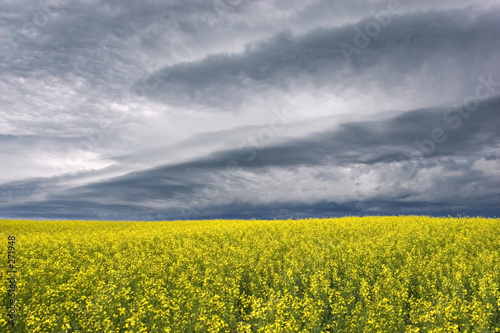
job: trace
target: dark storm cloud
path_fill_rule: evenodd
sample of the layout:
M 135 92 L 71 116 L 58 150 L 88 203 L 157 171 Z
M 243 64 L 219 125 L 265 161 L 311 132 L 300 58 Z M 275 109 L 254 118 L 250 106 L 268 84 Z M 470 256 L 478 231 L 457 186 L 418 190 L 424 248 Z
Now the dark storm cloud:
M 500 50 L 500 36 L 494 32 L 500 29 L 497 10 L 488 12 L 469 9 L 446 12 L 415 13 L 389 16 L 386 28 L 378 24 L 380 32 L 372 38 L 362 31 L 375 19 L 370 18 L 352 25 L 335 28 L 319 28 L 306 34 L 294 36 L 291 31 L 282 31 L 268 40 L 247 45 L 245 52 L 236 54 L 224 54 L 209 56 L 199 61 L 169 66 L 136 83 L 137 94 L 146 94 L 152 98 L 176 105 L 188 103 L 206 104 L 221 110 L 233 110 L 231 106 L 242 103 L 247 95 L 241 92 L 256 91 L 272 87 L 286 90 L 289 82 L 293 80 L 312 80 L 318 85 L 341 85 L 343 89 L 354 86 L 360 88 L 366 85 L 361 78 L 369 74 L 371 84 L 376 84 L 380 90 L 389 92 L 426 66 L 438 70 L 435 77 L 429 77 L 427 82 L 421 82 L 422 89 L 454 77 L 461 72 L 468 77 L 472 73 L 499 72 L 495 65 L 487 61 L 482 62 L 478 59 L 492 59 Z M 443 62 L 453 63 L 455 72 L 449 73 L 438 71 Z M 464 81 L 463 93 L 471 90 L 471 85 Z
M 406 112 L 386 121 L 357 122 L 341 124 L 340 128 L 329 131 L 314 134 L 307 138 L 293 140 L 281 145 L 262 148 L 254 146 L 244 146 L 237 150 L 215 152 L 206 157 L 179 165 L 166 167 L 165 172 L 187 169 L 225 169 L 228 161 L 236 161 L 241 167 L 256 168 L 275 166 L 283 167 L 301 165 L 334 164 L 347 165 L 355 163 L 370 164 L 382 162 L 387 163 L 397 161 L 401 154 L 421 148 L 421 142 L 432 137 L 434 128 L 442 128 L 446 141 L 438 144 L 431 157 L 450 156 L 466 156 L 479 151 L 481 147 L 498 146 L 500 139 L 500 98 L 494 98 L 481 103 L 478 109 L 466 119 L 460 118 L 459 113 L 451 108 L 425 109 Z M 460 121 L 460 127 L 455 129 L 457 122 Z
M 409 202 L 376 200 L 370 200 L 340 204 L 332 202 L 323 202 L 311 204 L 305 203 L 274 203 L 270 205 L 245 203 L 235 203 L 228 205 L 214 206 L 189 216 L 190 219 L 271 219 L 339 217 L 349 215 L 357 216 L 374 215 L 418 215 L 427 214 L 435 216 L 452 216 L 461 215 L 495 217 L 499 217 L 499 212 L 495 205 L 500 199 L 500 195 L 492 197 L 478 197 L 477 201 L 471 202 L 467 200 L 454 201 L 451 205 L 447 202 L 425 202 L 413 201 Z M 3 210 L 6 217 L 15 217 L 21 215 L 28 218 L 74 219 L 76 213 L 81 219 L 140 220 L 173 220 L 187 218 L 177 210 L 152 209 L 124 204 L 112 204 L 64 200 L 55 200 L 47 203 L 38 203 L 13 206 Z
M 490 146 L 497 146 L 500 139 L 500 97 L 484 102 L 459 128 L 453 129 L 443 118 L 447 109 L 429 109 L 409 111 L 385 121 L 360 122 L 343 124 L 338 128 L 284 144 L 258 150 L 254 147 L 247 147 L 242 150 L 221 151 L 193 161 L 151 169 L 84 186 L 57 190 L 44 200 L 27 205 L 5 205 L 3 211 L 8 212 L 20 209 L 39 214 L 45 209 L 47 214 L 55 207 L 84 215 L 103 214 L 108 210 L 115 211 L 105 216 L 120 219 L 137 214 L 145 214 L 151 218 L 161 219 L 161 216 L 171 216 L 180 213 L 175 207 L 183 207 L 188 199 L 214 187 L 220 187 L 229 161 L 235 161 L 240 169 L 258 174 L 264 174 L 273 168 L 293 169 L 304 166 L 337 166 L 352 167 L 359 164 L 372 165 L 376 164 L 387 165 L 401 160 L 402 153 L 421 148 L 415 142 L 431 137 L 433 128 L 439 125 L 446 129 L 447 140 L 439 145 L 434 153 L 421 161 L 422 170 L 438 166 L 446 173 L 455 172 L 444 179 L 438 178 L 434 180 L 435 186 L 458 190 L 472 184 L 477 190 L 486 185 L 480 181 L 487 179 L 489 186 L 500 185 L 499 177 L 488 177 L 480 170 L 470 170 L 475 161 L 483 155 L 481 149 Z M 384 199 L 369 199 L 354 203 L 293 203 L 270 203 L 268 207 L 255 203 L 243 203 L 236 201 L 228 205 L 212 205 L 203 209 L 190 208 L 190 218 L 250 216 L 258 211 L 258 216 L 269 218 L 274 214 L 283 217 L 312 215 L 316 216 L 327 215 L 355 214 L 359 212 L 383 214 L 401 212 L 445 214 L 447 203 L 435 199 L 426 203 L 416 199 L 412 191 L 396 190 L 392 195 L 385 195 Z M 47 190 L 52 185 L 38 181 L 0 185 L 0 195 L 7 197 L 20 197 L 35 196 Z M 497 192 L 491 197 L 456 200 L 453 212 L 468 213 L 479 211 L 477 207 L 486 207 L 500 197 Z M 146 213 L 145 203 L 160 199 L 162 207 L 152 210 L 157 213 Z M 390 181 L 400 182 L 405 181 L 396 173 L 383 175 Z M 498 213 L 493 206 L 481 212 L 485 214 Z M 255 160 L 248 160 L 253 155 L 246 153 L 255 150 Z M 455 158 L 465 158 L 465 162 L 457 163 Z

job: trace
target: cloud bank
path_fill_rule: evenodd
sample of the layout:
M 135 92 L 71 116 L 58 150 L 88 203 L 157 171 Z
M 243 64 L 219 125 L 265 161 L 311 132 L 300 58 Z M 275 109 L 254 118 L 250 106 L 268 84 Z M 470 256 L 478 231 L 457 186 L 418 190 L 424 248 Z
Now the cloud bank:
M 216 218 L 271 218 L 387 214 L 473 215 L 500 216 L 500 67 L 497 59 L 500 52 L 500 7 L 492 1 L 351 1 L 328 1 L 191 1 L 141 2 L 53 0 L 36 4 L 25 0 L 0 4 L 1 71 L 0 170 L 0 218 L 35 218 L 153 220 Z

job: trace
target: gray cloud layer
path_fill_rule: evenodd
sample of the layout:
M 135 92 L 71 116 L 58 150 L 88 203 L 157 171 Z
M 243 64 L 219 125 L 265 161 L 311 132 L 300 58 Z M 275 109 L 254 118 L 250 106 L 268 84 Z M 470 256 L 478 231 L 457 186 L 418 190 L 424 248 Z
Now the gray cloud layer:
M 334 1 L 296 2 L 284 7 L 282 2 L 166 2 L 60 1 L 46 6 L 23 2 L 1 4 L 2 55 L 0 150 L 2 161 L 0 180 L 0 216 L 21 218 L 150 219 L 205 218 L 276 218 L 370 214 L 499 215 L 500 191 L 500 68 L 496 59 L 500 51 L 500 9 L 492 2 L 444 1 L 440 3 L 400 1 L 396 9 L 386 1 L 354 1 L 347 5 Z
M 152 92 L 144 88 L 144 93 L 167 103 L 196 103 L 210 105 L 216 110 L 233 110 L 263 89 L 277 88 L 286 91 L 294 81 L 312 81 L 316 87 L 328 86 L 334 92 L 349 89 L 364 90 L 370 85 L 376 85 L 380 92 L 388 96 L 403 85 L 418 89 L 421 94 L 443 97 L 450 93 L 447 84 L 455 80 L 463 81 L 460 88 L 452 92 L 458 96 L 470 92 L 474 87 L 474 82 L 469 83 L 471 74 L 478 73 L 499 73 L 495 61 L 496 54 L 500 48 L 500 37 L 494 32 L 500 30 L 499 11 L 485 12 L 456 10 L 447 12 L 415 13 L 388 17 L 386 28 L 382 27 L 375 39 L 364 34 L 368 46 L 364 49 L 356 47 L 354 26 L 362 30 L 375 20 L 370 18 L 351 25 L 335 28 L 319 28 L 295 37 L 290 30 L 283 31 L 265 41 L 249 44 L 243 53 L 211 55 L 198 61 L 173 65 L 155 73 L 146 81 Z M 420 81 L 410 81 L 421 71 L 429 75 Z M 338 46 L 343 42 L 351 46 L 344 49 Z

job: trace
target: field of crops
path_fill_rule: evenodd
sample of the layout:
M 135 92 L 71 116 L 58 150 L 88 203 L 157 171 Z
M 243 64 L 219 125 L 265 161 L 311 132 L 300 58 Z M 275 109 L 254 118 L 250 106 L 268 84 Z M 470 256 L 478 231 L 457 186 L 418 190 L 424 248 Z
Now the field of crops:
M 500 332 L 500 219 L 466 218 L 433 218 L 418 216 L 409 216 L 267 221 L 224 220 L 163 222 L 15 221 L 0 220 L 1 287 L 0 332 L 345 332 Z M 15 236 L 16 265 L 15 327 L 8 324 L 8 303 L 7 260 L 8 236 Z

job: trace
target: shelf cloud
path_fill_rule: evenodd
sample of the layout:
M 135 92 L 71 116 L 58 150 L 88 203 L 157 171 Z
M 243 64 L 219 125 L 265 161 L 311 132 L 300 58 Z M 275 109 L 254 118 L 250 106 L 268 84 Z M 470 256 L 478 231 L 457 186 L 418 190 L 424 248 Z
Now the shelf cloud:
M 95 1 L 55 0 L 43 2 L 18 1 L 0 3 L 1 73 L 0 88 L 0 218 L 159 220 L 215 218 L 286 218 L 388 214 L 469 215 L 500 216 L 500 184 L 500 35 L 500 7 L 493 1 L 351 1 L 249 1 Z

